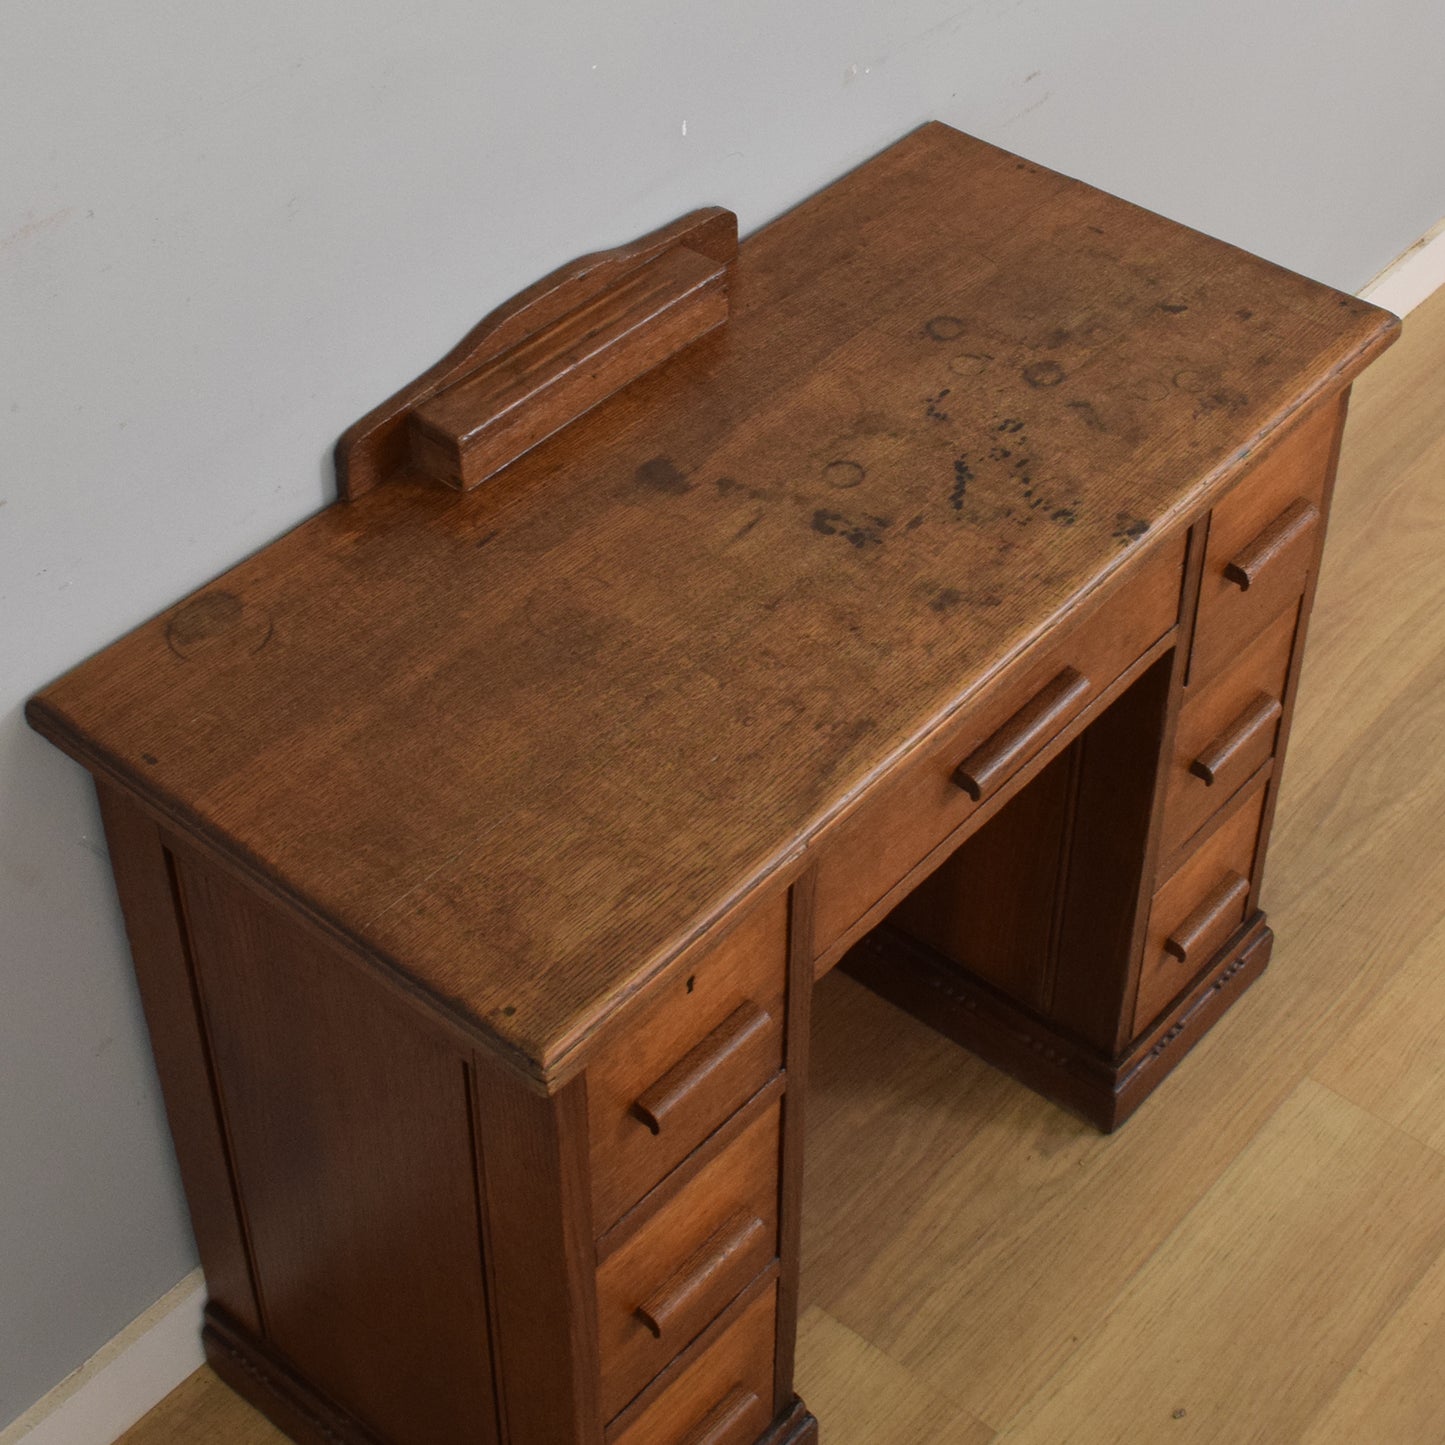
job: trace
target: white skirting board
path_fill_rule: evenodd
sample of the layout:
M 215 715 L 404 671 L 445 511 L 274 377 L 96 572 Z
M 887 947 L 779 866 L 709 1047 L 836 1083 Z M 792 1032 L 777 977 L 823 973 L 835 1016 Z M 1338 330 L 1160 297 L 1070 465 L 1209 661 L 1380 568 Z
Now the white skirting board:
M 1438 288 L 1445 284 L 1445 217 L 1374 278 L 1358 293 L 1360 297 L 1403 317 L 1426 299 Z
M 205 1296 L 202 1272 L 197 1268 L 0 1434 L 0 1445 L 105 1445 L 109 1445 L 203 1363 L 200 1334 Z
M 15 1422 L 0 1433 L 1 1445 L 109 1445 L 203 1362 L 199 1339 L 204 1293 L 201 1272 L 197 1269 Z M 1403 316 L 1445 283 L 1445 223 L 1444 219 L 1360 290 L 1359 296 Z

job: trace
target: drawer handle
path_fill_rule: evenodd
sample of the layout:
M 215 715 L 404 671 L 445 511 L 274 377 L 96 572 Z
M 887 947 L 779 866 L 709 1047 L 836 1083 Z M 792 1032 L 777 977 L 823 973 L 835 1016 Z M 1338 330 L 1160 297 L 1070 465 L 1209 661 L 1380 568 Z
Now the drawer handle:
M 682 1439 L 681 1445 L 721 1445 L 730 1438 L 731 1433 L 759 1403 L 757 1393 L 738 1383 Z
M 631 1106 L 631 1113 L 655 1135 L 662 1133 L 668 1119 L 709 1083 L 713 1076 L 758 1037 L 772 1023 L 770 1014 L 751 1001 L 737 1007 L 728 1017 L 640 1095 Z
M 1189 772 L 1209 786 L 1213 786 L 1219 776 L 1268 728 L 1272 728 L 1282 714 L 1282 702 L 1260 692 L 1251 701 L 1244 711 L 1190 763 Z
M 1090 685 L 1088 679 L 1072 667 L 1066 667 L 1049 682 L 959 765 L 953 775 L 953 782 L 976 802 L 1012 772 L 1047 739 L 1087 696 Z
M 1243 902 L 1249 891 L 1249 884 L 1246 878 L 1231 870 L 1187 918 L 1165 939 L 1164 950 L 1182 964 L 1187 964 L 1220 919 Z
M 654 1337 L 661 1338 L 665 1330 L 723 1275 L 732 1267 L 737 1259 L 761 1241 L 768 1229 L 764 1221 L 748 1211 L 739 1211 L 727 1219 L 659 1288 L 656 1293 L 636 1308 L 635 1315 Z
M 1299 538 L 1316 525 L 1320 514 L 1314 504 L 1304 499 L 1297 499 L 1224 566 L 1223 575 L 1245 592 L 1257 582 L 1264 571 Z

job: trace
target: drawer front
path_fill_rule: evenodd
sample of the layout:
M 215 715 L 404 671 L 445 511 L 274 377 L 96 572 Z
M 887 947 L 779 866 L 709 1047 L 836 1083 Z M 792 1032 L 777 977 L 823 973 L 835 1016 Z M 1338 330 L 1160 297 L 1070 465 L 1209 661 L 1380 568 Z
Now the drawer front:
M 683 972 L 676 971 L 633 1004 L 588 1068 L 587 1086 L 594 1225 L 599 1235 L 781 1069 L 787 942 L 787 896 L 781 892 L 755 908 L 727 937 Z
M 1245 651 L 1240 658 L 1205 688 L 1191 688 L 1180 714 L 1166 792 L 1161 859 L 1168 860 L 1274 753 L 1299 609 L 1287 607 Z
M 773 1420 L 772 1400 L 777 1286 L 771 1286 L 749 1303 L 705 1349 L 687 1363 L 606 1431 L 607 1445 L 754 1445 Z
M 1215 508 L 1211 517 L 1189 677 L 1190 690 L 1207 685 L 1280 612 L 1294 605 L 1317 558 L 1323 532 L 1324 491 L 1342 413 L 1340 402 L 1331 402 L 1319 409 L 1254 467 Z
M 1201 847 L 1187 858 L 1156 893 L 1151 908 L 1134 1019 L 1134 1034 L 1140 1032 L 1186 987 L 1199 975 L 1245 920 L 1266 788 L 1260 785 Z
M 596 1276 L 604 1414 L 610 1419 L 699 1334 L 777 1255 L 780 1104 L 776 1101 L 616 1249 L 601 1265 Z
M 1141 570 L 1080 617 L 1071 619 L 1011 669 L 983 696 L 962 709 L 962 717 L 940 730 L 940 736 L 875 798 L 859 807 L 824 843 L 818 867 L 814 937 L 825 950 L 911 870 L 1034 759 L 1044 752 L 1122 673 L 1176 624 L 1184 558 L 1183 537 L 1146 562 Z

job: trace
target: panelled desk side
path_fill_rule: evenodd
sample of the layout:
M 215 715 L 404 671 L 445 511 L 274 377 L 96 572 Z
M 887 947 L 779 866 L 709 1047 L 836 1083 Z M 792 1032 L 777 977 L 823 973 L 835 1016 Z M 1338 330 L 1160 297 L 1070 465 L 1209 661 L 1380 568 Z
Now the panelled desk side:
M 419 1445 L 779 1445 L 817 1436 L 792 1380 L 809 1005 L 814 978 L 835 964 L 1104 1128 L 1120 1124 L 1264 966 L 1271 945 L 1258 894 L 1351 379 L 1394 337 L 1394 318 L 936 124 L 923 128 L 749 240 L 738 256 L 726 212 L 709 211 L 540 283 L 347 436 L 342 502 L 60 681 L 30 706 L 32 723 L 95 772 L 117 882 L 209 1291 L 206 1351 L 219 1372 L 298 1441 Z

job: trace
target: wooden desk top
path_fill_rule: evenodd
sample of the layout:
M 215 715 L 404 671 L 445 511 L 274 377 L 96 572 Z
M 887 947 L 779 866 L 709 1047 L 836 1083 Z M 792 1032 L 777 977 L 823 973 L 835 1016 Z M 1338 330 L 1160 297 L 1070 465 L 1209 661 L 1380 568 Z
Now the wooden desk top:
M 881 770 L 1100 582 L 1201 507 L 1292 410 L 1368 362 L 1399 324 L 1386 313 L 935 123 L 923 128 L 750 238 L 736 263 L 730 322 L 468 494 L 405 478 L 326 510 L 57 682 L 29 705 L 32 724 L 86 764 L 121 781 L 329 929 L 352 941 L 470 1030 L 544 1078 L 566 1072 L 588 1033 L 752 885 L 787 862 Z

